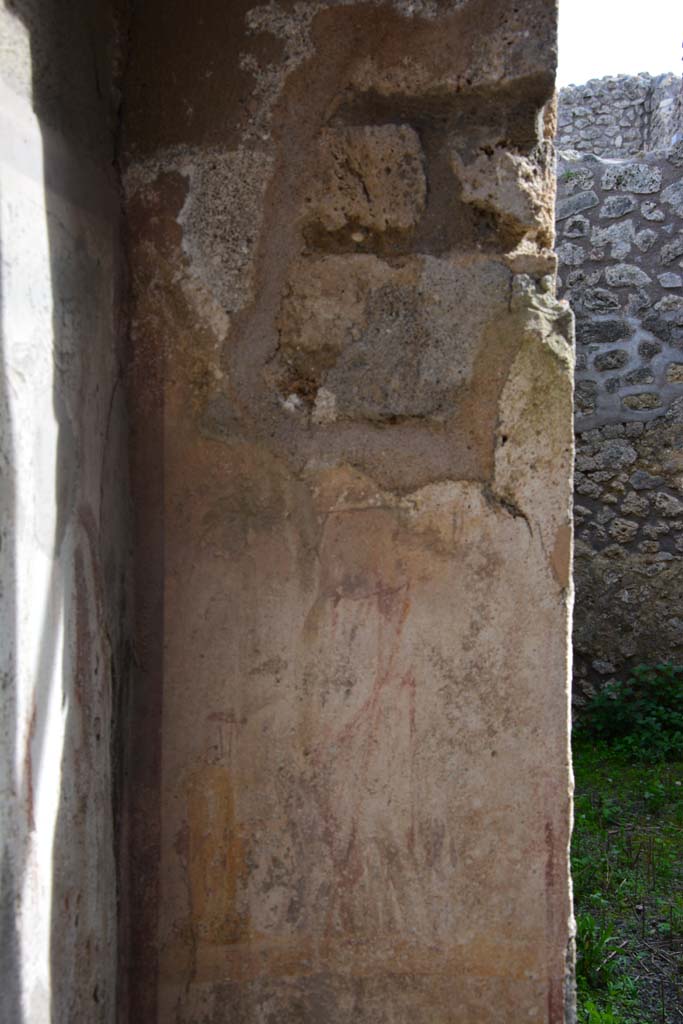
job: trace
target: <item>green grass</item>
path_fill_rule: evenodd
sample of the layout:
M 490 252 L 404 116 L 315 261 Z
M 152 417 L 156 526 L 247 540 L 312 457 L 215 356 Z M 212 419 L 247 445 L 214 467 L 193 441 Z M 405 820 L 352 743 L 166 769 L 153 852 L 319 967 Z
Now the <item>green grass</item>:
M 572 864 L 577 932 L 577 983 L 580 1024 L 656 1024 L 683 1021 L 683 763 L 676 761 L 647 763 L 647 749 L 642 745 L 629 750 L 625 743 L 608 744 L 579 730 L 574 747 L 576 790 Z

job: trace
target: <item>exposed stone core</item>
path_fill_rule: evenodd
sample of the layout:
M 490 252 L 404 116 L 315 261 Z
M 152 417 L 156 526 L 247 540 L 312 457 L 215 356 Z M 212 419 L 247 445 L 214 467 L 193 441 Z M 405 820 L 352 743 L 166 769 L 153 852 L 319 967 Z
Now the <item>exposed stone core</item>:
M 125 105 L 125 184 L 132 293 L 134 443 L 139 617 L 144 636 L 132 735 L 131 933 L 128 1019 L 186 1024 L 291 1021 L 314 1023 L 563 1021 L 570 918 L 567 859 L 569 800 L 567 713 L 572 372 L 571 315 L 554 297 L 551 149 L 556 10 L 552 1 L 463 0 L 448 4 L 235 4 L 167 5 L 155 0 L 134 9 Z

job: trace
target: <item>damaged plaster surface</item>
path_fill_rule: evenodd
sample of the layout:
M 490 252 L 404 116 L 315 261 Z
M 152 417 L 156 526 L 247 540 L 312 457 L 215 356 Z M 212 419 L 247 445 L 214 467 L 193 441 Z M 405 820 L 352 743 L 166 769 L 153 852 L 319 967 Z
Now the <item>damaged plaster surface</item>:
M 188 1024 L 285 1020 L 406 1024 L 416 1018 L 465 1024 L 526 1019 L 558 1024 L 565 1019 L 565 967 L 570 931 L 567 854 L 570 800 L 567 732 L 571 530 L 571 315 L 554 297 L 552 134 L 556 7 L 546 0 L 516 7 L 490 0 L 445 5 L 287 4 L 165 12 L 154 2 L 133 15 L 124 127 L 126 206 L 132 288 L 133 475 L 138 511 L 136 550 L 140 668 L 131 731 L 133 792 L 130 884 L 129 1018 Z M 162 25 L 151 66 L 145 48 Z

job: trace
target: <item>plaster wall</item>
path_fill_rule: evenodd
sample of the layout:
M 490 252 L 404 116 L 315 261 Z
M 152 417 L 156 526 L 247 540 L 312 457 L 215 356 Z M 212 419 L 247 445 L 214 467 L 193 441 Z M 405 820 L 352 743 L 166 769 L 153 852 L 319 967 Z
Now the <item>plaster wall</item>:
M 120 227 L 118 190 L 112 167 L 115 105 L 111 88 L 114 28 L 110 10 L 98 4 L 13 3 L 0 9 L 0 209 L 2 352 L 0 394 L 1 777 L 0 1020 L 5 1024 L 112 1022 L 115 1014 L 117 953 L 113 741 L 117 697 L 126 671 L 127 456 L 125 408 L 120 370 Z
M 572 380 L 571 314 L 554 297 L 552 134 L 556 9 L 549 0 L 517 5 L 490 0 L 413 4 L 164 4 L 151 0 L 134 11 L 124 119 L 125 190 L 132 289 L 132 422 L 136 536 L 138 669 L 131 715 L 126 992 L 120 1019 L 198 1024 L 285 1021 L 488 1024 L 499 1020 L 571 1020 L 571 984 L 566 986 L 570 938 L 568 690 L 571 538 Z

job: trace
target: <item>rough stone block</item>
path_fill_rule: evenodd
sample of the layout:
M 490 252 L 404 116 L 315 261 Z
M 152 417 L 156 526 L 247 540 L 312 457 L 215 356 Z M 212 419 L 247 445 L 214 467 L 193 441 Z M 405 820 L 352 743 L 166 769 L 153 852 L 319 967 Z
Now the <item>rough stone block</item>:
M 619 218 L 633 211 L 636 207 L 636 201 L 632 196 L 626 195 L 611 196 L 606 199 L 601 206 L 600 211 L 600 215 L 601 219 L 612 219 Z
M 664 221 L 665 217 L 664 211 L 660 209 L 654 201 L 650 200 L 644 200 L 641 204 L 640 210 L 643 217 L 647 220 L 656 222 L 660 222 Z
M 381 125 L 343 128 L 327 128 L 322 131 L 318 149 L 318 165 L 311 190 L 305 198 L 306 211 L 304 223 L 308 237 L 324 247 L 327 234 L 346 247 L 381 244 L 383 235 L 390 240 L 408 240 L 424 210 L 426 190 L 422 148 L 416 132 L 409 125 Z
M 643 359 L 652 359 L 662 351 L 662 346 L 659 342 L 653 341 L 643 341 L 638 345 L 638 350 Z
M 595 368 L 601 372 L 622 368 L 629 361 L 629 353 L 624 350 L 616 349 L 605 353 L 601 353 L 596 356 L 594 362 Z
M 661 491 L 655 494 L 653 498 L 653 506 L 660 514 L 669 517 L 674 517 L 683 514 L 683 501 L 665 492 Z
M 306 259 L 297 264 L 289 279 L 280 317 L 280 351 L 288 381 L 285 389 L 296 391 L 298 379 L 317 392 L 309 397 L 315 404 L 318 387 L 323 389 L 327 418 L 380 421 L 409 417 L 442 419 L 452 413 L 460 390 L 472 384 L 477 353 L 486 338 L 492 338 L 510 319 L 504 295 L 510 272 L 496 262 L 480 261 L 464 267 L 427 257 L 412 257 L 395 268 L 374 256 L 356 255 Z
M 596 316 L 595 318 L 582 318 L 577 325 L 577 341 L 582 344 L 588 345 L 596 343 L 603 344 L 610 344 L 630 337 L 634 331 L 628 321 L 622 318 Z
M 671 363 L 667 366 L 666 375 L 666 379 L 668 383 L 683 383 L 683 363 L 677 362 L 679 363 Z
M 592 190 L 586 190 L 567 197 L 558 201 L 556 215 L 556 220 L 560 221 L 569 217 L 575 215 L 598 205 L 599 201 L 597 194 Z
M 650 506 L 649 501 L 645 498 L 630 491 L 624 498 L 621 505 L 622 511 L 628 515 L 633 515 L 642 518 L 648 515 Z
M 637 470 L 629 477 L 629 482 L 634 489 L 638 491 L 652 489 L 660 485 L 664 482 L 663 478 L 658 476 L 653 475 L 644 470 Z
M 585 263 L 588 258 L 588 253 L 584 247 L 568 242 L 562 242 L 557 248 L 557 253 L 558 257 L 565 266 L 578 267 Z
M 636 236 L 633 221 L 629 220 L 616 224 L 612 224 L 607 227 L 594 226 L 591 233 L 591 241 L 594 246 L 601 247 L 609 245 L 611 257 L 620 260 L 629 254 Z
M 683 296 L 671 294 L 666 294 L 655 304 L 654 308 L 662 317 L 667 322 L 677 325 L 683 325 Z
M 548 219 L 548 198 L 554 187 L 552 164 L 549 151 L 542 159 L 533 159 L 497 148 L 492 152 L 480 153 L 473 162 L 465 162 L 456 151 L 452 158 L 454 170 L 460 184 L 463 201 L 490 213 L 496 218 L 503 239 L 509 245 L 515 245 L 525 238 L 539 238 L 543 245 L 550 245 L 554 234 L 552 220 Z
M 683 217 L 683 180 L 679 180 L 670 185 L 661 192 L 661 201 L 667 204 L 671 208 L 672 212 L 680 217 Z
M 572 238 L 587 237 L 589 233 L 589 222 L 586 217 L 580 215 L 576 215 L 568 218 L 564 227 L 563 233 L 565 237 Z
M 656 231 L 646 228 L 636 234 L 634 241 L 639 250 L 644 253 L 648 252 L 655 244 L 658 236 Z
M 637 458 L 637 453 L 633 446 L 623 439 L 616 438 L 608 441 L 601 445 L 596 455 L 596 466 L 601 469 L 607 468 L 618 469 L 622 469 L 633 464 Z
M 650 384 L 654 383 L 654 374 L 649 368 L 643 367 L 639 367 L 624 376 L 623 381 L 626 386 L 631 386 L 643 384 Z
M 662 176 L 661 170 L 658 166 L 644 163 L 622 163 L 622 164 L 606 167 L 602 174 L 601 187 L 606 191 L 617 189 L 621 191 L 639 194 L 646 194 L 658 192 L 661 188 Z
M 583 304 L 586 308 L 594 312 L 599 313 L 612 311 L 618 309 L 620 304 L 618 297 L 606 289 L 602 288 L 587 288 L 583 294 L 582 298 Z
M 622 406 L 626 409 L 641 411 L 642 410 L 650 410 L 659 407 L 662 403 L 660 396 L 655 392 L 640 392 L 642 393 L 633 394 L 622 397 Z
M 619 543 L 627 543 L 633 540 L 638 532 L 639 528 L 639 524 L 635 521 L 622 518 L 615 518 L 611 523 L 609 529 L 609 535 Z M 614 671 L 613 665 L 607 671 Z
M 608 283 L 614 287 L 624 287 L 645 285 L 651 283 L 651 279 L 641 268 L 634 264 L 629 264 L 621 263 L 613 266 L 608 266 L 605 270 L 605 276 Z
M 660 260 L 662 264 L 667 265 L 673 262 L 683 255 L 683 233 L 674 238 L 669 242 L 662 246 L 660 253 Z
M 683 139 L 679 139 L 671 149 L 667 156 L 668 161 L 675 167 L 683 167 Z

